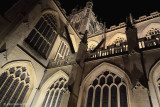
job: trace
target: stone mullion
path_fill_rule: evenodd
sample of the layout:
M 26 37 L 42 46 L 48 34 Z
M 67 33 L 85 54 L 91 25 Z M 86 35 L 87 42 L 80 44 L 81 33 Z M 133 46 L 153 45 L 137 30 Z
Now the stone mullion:
M 39 40 L 41 36 L 42 35 L 38 32 L 36 32 L 40 35 L 34 44 L 33 47 L 35 47 Z M 36 34 L 35 33 L 35 35 L 36 35 Z M 42 38 L 43 38 L 43 37 L 42 36 Z
M 109 90 L 108 95 L 109 93 L 108 100 L 108 107 L 111 107 L 111 87 L 110 85 Z
M 21 90 L 21 91 L 18 96 L 15 102 L 15 103 L 16 104 L 20 97 L 26 85 L 25 81 L 24 84 L 24 85 L 22 89 Z M 22 80 L 19 84 L 22 82 L 23 82 Z M 14 105 L 14 107 L 15 106 L 17 105 Z
M 18 99 L 18 103 L 21 103 L 23 105 L 24 105 L 23 102 L 26 97 L 27 93 L 29 89 L 31 87 L 29 83 L 25 84 L 24 89 L 21 91 L 21 95 L 19 96 L 20 97 L 22 96 L 22 100 L 20 100 L 20 98 Z M 28 86 L 28 88 L 26 92 L 24 91 L 25 89 Z M 22 102 L 19 102 L 19 100 Z M 24 94 L 22 93 L 25 92 Z M 23 96 L 24 96 L 24 97 Z
M 103 87 L 101 87 L 101 91 L 100 100 L 100 107 L 102 107 L 103 99 Z
M 49 49 L 51 48 L 51 44 L 49 43 L 47 39 L 43 39 L 47 42 L 42 52 L 42 54 L 47 46 L 47 44 L 49 44 L 49 48 L 48 49 L 46 53 L 45 51 L 45 55 L 48 55 Z
M 59 90 L 59 92 L 56 100 L 55 107 L 57 107 L 57 105 L 59 98 L 60 94 L 62 90 Z
M 119 86 L 117 86 L 117 99 L 118 107 L 120 107 L 120 95 Z
M 56 31 L 52 29 L 52 34 L 51 34 L 52 36 L 51 36 L 50 36 L 48 41 L 50 42 L 51 38 L 52 39 L 51 43 L 52 44 L 53 44 L 55 39 L 57 38 L 55 38 L 57 34 L 57 32 Z M 54 36 L 53 35 L 53 31 L 55 34 Z M 53 39 L 52 37 L 53 36 Z
M 19 79 L 19 82 L 14 91 L 13 92 L 13 93 L 10 98 L 8 102 L 9 104 L 11 100 L 15 93 L 21 82 Z
M 51 89 L 50 91 L 47 99 L 44 107 L 47 107 L 47 105 L 49 98 L 51 94 L 54 89 Z M 51 103 L 50 104 L 52 103 L 52 100 L 55 93 L 55 90 L 51 99 Z
M 1 100 L 0 103 L 2 102 L 5 96 L 12 85 L 12 84 L 14 81 L 15 80 L 13 76 L 13 79 L 10 85 L 5 92 L 5 94 L 3 95 Z M 11 76 L 10 74 L 9 78 Z M 6 81 L 8 79 L 7 77 Z M 5 80 L 4 84 L 6 82 Z M 2 84 L 2 86 L 3 86 L 3 85 Z
M 64 57 L 66 57 L 69 51 L 67 50 L 69 50 L 67 45 L 66 44 L 66 49 L 64 53 Z
M 51 90 L 49 90 L 49 92 L 48 96 L 46 100 L 46 102 L 44 106 L 45 107 L 46 107 L 49 97 L 51 93 Z M 46 93 L 48 91 L 47 89 Z
M 94 107 L 95 94 L 95 86 L 93 89 L 93 96 L 92 103 L 92 107 Z
M 62 51 L 62 55 L 61 53 L 63 60 L 64 58 L 64 54 L 66 50 L 66 45 L 65 43 Z
M 64 42 L 62 42 L 63 46 L 61 49 L 60 55 L 62 56 L 62 53 L 65 45 Z M 62 46 L 62 45 L 61 44 L 61 46 Z
M 45 21 L 45 18 L 43 16 L 39 18 L 37 22 L 34 27 L 36 30 L 39 30 Z M 39 27 L 38 29 L 35 27 L 42 17 L 43 20 L 43 21 Z
M 58 104 L 58 102 L 60 99 L 59 106 L 57 105 L 58 107 L 60 107 L 61 103 L 62 103 L 62 98 L 65 92 L 64 88 L 63 90 L 62 88 L 60 94 L 61 95 L 58 99 L 57 104 Z M 62 91 L 62 95 L 61 94 Z
M 41 105 L 41 106 L 45 106 L 49 93 L 49 90 L 47 90 L 45 94 L 45 96 Z
M 52 97 L 51 102 L 49 107 L 51 107 L 53 102 L 53 100 L 55 96 L 57 90 L 55 88 L 54 93 Z
M 45 40 L 48 44 L 49 42 L 48 41 L 44 36 L 45 36 L 49 33 L 49 29 L 46 34 L 46 35 L 43 36 L 39 31 L 37 30 L 42 38 L 43 38 L 43 41 L 38 48 L 38 51 Z M 47 23 L 47 25 L 48 25 L 48 24 Z M 46 27 L 47 29 L 47 26 Z
M 39 50 L 45 40 L 43 38 L 43 40 L 39 46 L 37 50 Z
M 127 88 L 130 88 L 126 86 L 127 85 L 123 83 L 124 87 L 125 85 L 126 90 L 127 103 L 127 106 L 130 107 L 129 104 L 130 106 L 130 102 L 129 97 L 130 99 L 129 89 Z M 121 83 L 122 83 L 122 82 L 121 81 Z
M 28 43 L 32 43 L 31 42 L 35 36 L 37 32 L 37 29 L 35 28 L 33 28 L 28 35 L 29 36 L 32 31 L 35 30 L 35 34 L 33 35 L 31 36 L 33 36 Z
M 61 48 L 61 47 L 63 43 L 62 40 L 59 46 L 58 50 L 56 54 L 56 57 L 55 57 L 57 60 L 58 54 L 61 54 L 59 53 Z
M 47 22 L 47 26 L 48 24 L 52 32 L 51 34 L 52 35 L 53 32 L 55 31 L 48 21 Z M 48 38 L 48 42 L 49 40 L 50 42 L 51 36 Z M 47 33 L 46 36 L 49 32 L 49 29 Z M 51 43 L 52 45 L 52 42 Z
M 45 21 L 46 21 L 46 22 L 51 28 L 51 22 L 48 21 L 50 20 L 51 21 L 49 17 L 48 18 L 48 14 L 47 14 L 43 16 Z M 47 18 L 46 19 L 46 17 L 47 17 Z
M 9 73 L 7 77 L 5 80 L 2 84 L 0 88 L 0 91 L 1 89 L 6 81 L 7 81 L 8 77 L 10 77 Z
M 52 29 L 55 29 L 56 27 L 55 23 L 52 21 L 53 18 L 51 18 L 52 16 L 49 16 L 49 17 L 47 16 L 48 18 L 51 21 L 51 23 L 47 21 L 50 25 L 52 27 Z M 52 27 L 52 25 L 53 25 L 55 28 Z M 52 25 L 51 24 L 52 24 Z
M 40 37 L 42 37 L 44 41 L 45 40 L 50 46 L 52 44 L 50 43 L 49 43 L 47 39 L 36 29 L 35 28 L 36 33 L 38 33 L 40 36 L 38 39 L 35 44 L 36 44 Z M 48 33 L 47 32 L 47 34 L 48 34 Z M 35 34 L 35 35 L 36 35 L 37 34 Z

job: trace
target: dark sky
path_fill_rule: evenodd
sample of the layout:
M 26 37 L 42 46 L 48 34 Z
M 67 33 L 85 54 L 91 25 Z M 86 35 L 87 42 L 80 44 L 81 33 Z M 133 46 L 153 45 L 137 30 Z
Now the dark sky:
M 100 18 L 101 19 L 103 23 L 106 22 L 107 29 L 108 28 L 113 25 L 117 25 L 122 22 L 125 22 L 126 16 L 128 16 L 131 12 L 134 19 L 139 19 L 137 18 L 143 15 L 148 15 L 153 12 L 158 11 L 160 12 L 160 2 L 155 0 L 147 0 L 143 1 L 137 0 L 92 0 L 94 5 L 93 6 L 93 10 L 96 16 L 98 16 L 98 20 L 100 21 Z M 61 4 L 61 7 L 65 9 L 67 13 L 67 15 L 69 15 L 72 9 L 76 7 L 81 8 L 83 8 L 88 0 L 59 0 Z M 19 0 L 2 0 L 0 3 L 0 14 L 2 14 L 10 7 L 16 2 Z
M 147 16 L 151 13 L 156 11 L 160 11 L 160 5 L 158 1 L 150 0 L 145 0 L 145 3 L 144 1 L 136 0 L 101 0 L 92 0 L 94 5 L 93 6 L 93 10 L 96 16 L 98 16 L 98 20 L 102 19 L 102 22 L 106 22 L 106 27 L 108 28 L 113 25 L 117 25 L 122 22 L 125 22 L 126 16 L 129 16 L 129 12 L 130 14 L 131 12 L 134 19 L 139 19 L 137 18 L 144 15 L 148 15 Z M 61 7 L 65 9 L 67 13 L 67 16 L 71 11 L 72 9 L 78 6 L 78 8 L 83 8 L 88 0 L 60 0 L 61 6 Z

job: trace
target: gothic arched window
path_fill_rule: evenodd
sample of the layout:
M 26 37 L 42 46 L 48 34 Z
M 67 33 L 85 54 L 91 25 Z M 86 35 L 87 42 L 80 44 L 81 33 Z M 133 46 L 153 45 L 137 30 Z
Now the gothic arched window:
M 119 46 L 120 46 L 120 43 L 126 42 L 125 38 L 118 37 L 111 43 L 116 45 Z
M 57 80 L 56 80 L 47 91 L 45 97 L 41 106 L 44 107 L 60 107 L 60 103 L 63 95 L 67 90 L 66 83 L 67 83 L 66 79 L 62 78 L 61 78 Z
M 14 67 L 12 67 L 7 69 L 1 74 L 0 75 L 0 105 L 2 106 L 9 105 L 13 106 L 15 105 L 19 105 L 19 107 L 22 103 L 30 87 L 30 76 L 27 71 L 26 67 L 18 66 Z
M 88 43 L 88 47 L 87 51 L 93 51 L 98 44 L 98 42 L 96 41 L 91 41 Z
M 25 41 L 32 47 L 39 52 L 39 54 L 43 56 L 44 58 L 48 58 L 50 52 L 53 44 L 55 40 L 56 30 L 57 25 L 56 18 L 51 14 L 44 14 L 37 23 L 34 28 L 30 33 L 26 39 Z
M 151 36 L 160 34 L 160 29 L 157 28 L 153 28 L 151 29 L 147 32 L 146 37 L 147 39 L 151 39 Z
M 89 87 L 88 89 L 88 93 L 86 107 L 128 107 L 127 94 L 127 90 L 126 83 L 117 75 L 108 71 L 105 71 L 105 72 L 97 77 L 92 83 Z

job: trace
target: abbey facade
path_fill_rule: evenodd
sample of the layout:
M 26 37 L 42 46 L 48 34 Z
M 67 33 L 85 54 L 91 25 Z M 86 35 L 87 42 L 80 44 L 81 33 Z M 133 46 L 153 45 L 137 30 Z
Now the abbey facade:
M 158 12 L 151 13 L 150 16 L 143 16 L 138 19 L 134 19 L 131 14 L 126 18 L 126 22 L 121 23 L 117 26 L 111 26 L 110 28 L 106 28 L 105 24 L 98 21 L 92 9 L 93 3 L 88 1 L 82 10 L 73 9 L 70 15 L 66 16 L 65 10 L 61 8 L 60 2 L 57 0 L 20 0 L 16 3 L 2 15 L 0 17 L 0 107 L 6 107 L 10 106 L 33 107 L 160 107 L 160 13 Z

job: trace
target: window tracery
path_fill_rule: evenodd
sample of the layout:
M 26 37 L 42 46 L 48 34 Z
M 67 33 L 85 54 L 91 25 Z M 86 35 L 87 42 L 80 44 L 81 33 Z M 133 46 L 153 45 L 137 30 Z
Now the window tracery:
M 57 80 L 49 87 L 49 88 L 46 93 L 45 97 L 41 106 L 44 107 L 50 107 L 48 106 L 55 107 L 60 107 L 60 103 L 63 95 L 67 90 L 67 86 L 66 88 L 67 84 L 66 86 L 67 80 L 65 78 L 61 78 Z
M 1 92 L 0 97 L 0 105 L 3 105 L 4 106 L 8 104 L 13 106 L 14 105 L 19 105 L 19 107 L 22 103 L 30 87 L 30 76 L 27 71 L 26 67 L 18 66 L 14 67 L 12 67 L 7 69 L 1 74 L 0 75 L 0 94 Z
M 112 42 L 112 46 L 114 43 L 116 46 L 120 46 L 120 43 L 126 42 L 125 38 L 118 37 Z
M 54 40 L 56 33 L 56 29 L 58 25 L 57 26 L 56 18 L 51 14 L 44 14 L 37 23 L 34 28 L 30 33 L 26 39 L 25 41 L 32 47 L 40 53 L 40 55 L 41 55 L 45 58 L 47 58 L 48 57 L 55 39 Z
M 95 44 L 91 44 L 88 48 L 88 51 L 95 50 L 93 49 L 97 46 Z
M 151 39 L 151 36 L 160 34 L 160 29 L 158 28 L 152 28 L 147 32 L 146 37 L 147 39 Z
M 61 42 L 57 52 L 56 56 L 54 60 L 60 59 L 64 59 L 65 57 L 69 55 L 70 51 L 67 45 L 62 41 Z
M 104 73 L 100 75 L 96 78 L 95 79 L 89 87 L 88 90 L 87 100 L 86 107 L 128 107 L 127 98 L 127 90 L 126 83 L 117 75 L 108 71 L 105 71 Z

